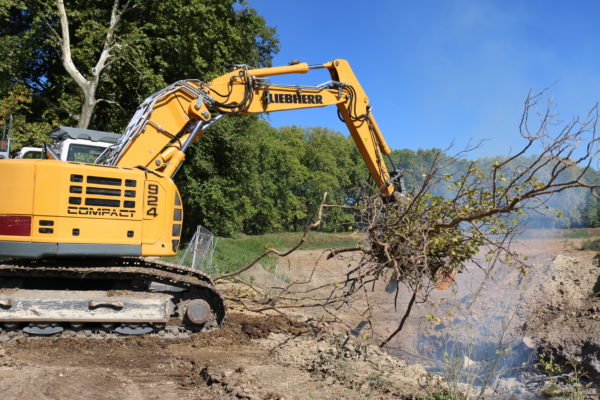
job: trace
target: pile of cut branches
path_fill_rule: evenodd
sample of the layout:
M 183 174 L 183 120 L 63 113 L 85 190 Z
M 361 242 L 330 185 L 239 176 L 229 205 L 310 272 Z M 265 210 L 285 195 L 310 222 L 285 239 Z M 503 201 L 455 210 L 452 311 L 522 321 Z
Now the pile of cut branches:
M 349 295 L 368 288 L 373 289 L 378 281 L 397 281 L 409 287 L 415 292 L 405 316 L 406 318 L 419 292 L 422 301 L 434 287 L 445 288 L 459 272 L 464 270 L 467 262 L 483 265 L 497 260 L 526 272 L 526 260 L 519 257 L 511 248 L 511 242 L 522 227 L 522 214 L 546 208 L 551 196 L 562 191 L 576 189 L 589 189 L 593 194 L 600 185 L 588 179 L 588 172 L 597 159 L 598 145 L 596 130 L 598 114 L 595 106 L 584 120 L 577 119 L 567 124 L 557 121 L 550 102 L 539 112 L 543 92 L 527 97 L 520 126 L 520 133 L 526 142 L 523 148 L 506 158 L 487 165 L 472 163 L 456 168 L 464 151 L 451 158 L 440 151 L 417 187 L 391 200 L 375 194 L 366 197 L 360 210 L 361 227 L 365 238 L 362 261 L 348 273 L 344 288 Z M 335 253 L 357 249 L 342 249 Z

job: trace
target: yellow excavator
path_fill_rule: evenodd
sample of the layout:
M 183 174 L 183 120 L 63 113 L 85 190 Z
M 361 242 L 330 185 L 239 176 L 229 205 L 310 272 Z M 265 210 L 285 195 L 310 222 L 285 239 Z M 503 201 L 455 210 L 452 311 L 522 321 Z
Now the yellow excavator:
M 2 331 L 0 339 L 29 335 L 79 335 L 108 334 L 133 335 L 153 332 L 162 335 L 180 335 L 220 326 L 225 318 L 224 304 L 209 277 L 196 270 L 146 257 L 174 256 L 179 248 L 183 217 L 182 201 L 172 178 L 180 167 L 191 144 L 202 138 L 206 130 L 224 116 L 262 113 L 336 105 L 340 116 L 346 124 L 375 183 L 384 196 L 393 196 L 397 191 L 383 158 L 391 153 L 372 114 L 370 102 L 346 60 L 338 59 L 318 65 L 296 62 L 286 66 L 252 69 L 242 65 L 210 82 L 187 80 L 177 82 L 147 98 L 139 107 L 117 143 L 109 147 L 91 164 L 53 160 L 0 160 L 0 320 Z M 333 80 L 314 86 L 271 84 L 268 77 L 286 74 L 306 73 L 314 69 L 328 69 Z M 51 151 L 46 151 L 48 158 L 56 158 Z

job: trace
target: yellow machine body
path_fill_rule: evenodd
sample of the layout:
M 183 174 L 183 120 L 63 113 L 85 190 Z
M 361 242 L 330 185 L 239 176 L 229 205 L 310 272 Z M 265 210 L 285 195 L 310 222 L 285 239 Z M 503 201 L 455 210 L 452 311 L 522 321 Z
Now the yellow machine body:
M 51 160 L 18 160 L 0 161 L 0 251 L 0 255 L 33 258 L 59 256 L 167 256 L 175 254 L 179 245 L 183 212 L 178 191 L 171 179 L 138 169 L 102 166 Z
M 189 145 L 203 137 L 205 129 L 224 115 L 252 114 L 329 106 L 335 106 L 354 140 L 375 184 L 385 196 L 394 195 L 396 188 L 383 158 L 391 153 L 371 112 L 370 102 L 347 61 L 338 59 L 327 63 L 313 66 L 303 63 L 273 68 L 251 69 L 242 66 L 207 83 L 196 80 L 179 81 L 149 97 L 139 108 L 119 141 L 96 160 L 96 164 L 85 164 L 54 160 L 0 160 L 0 256 L 39 258 L 50 256 L 167 256 L 176 254 L 180 238 L 183 213 L 180 197 L 172 179 L 185 157 L 185 152 Z M 332 81 L 316 86 L 272 85 L 267 77 L 286 74 L 304 73 L 321 68 L 329 70 Z

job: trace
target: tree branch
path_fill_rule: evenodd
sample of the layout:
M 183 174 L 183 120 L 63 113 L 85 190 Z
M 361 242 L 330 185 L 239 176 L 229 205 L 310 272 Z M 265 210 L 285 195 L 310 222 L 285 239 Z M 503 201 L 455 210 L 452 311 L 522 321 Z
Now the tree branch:
M 414 290 L 405 312 L 397 329 L 391 334 L 382 342 L 380 343 L 379 347 L 383 347 L 392 339 L 402 330 L 405 323 L 408 318 L 413 307 L 416 299 L 419 288 L 419 284 Z

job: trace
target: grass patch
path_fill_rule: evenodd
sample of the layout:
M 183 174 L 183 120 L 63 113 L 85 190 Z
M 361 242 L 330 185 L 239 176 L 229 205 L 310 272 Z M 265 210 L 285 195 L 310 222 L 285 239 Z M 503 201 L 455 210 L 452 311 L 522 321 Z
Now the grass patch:
M 214 261 L 220 274 L 233 271 L 242 267 L 249 263 L 256 257 L 264 252 L 269 247 L 282 251 L 288 250 L 299 242 L 302 236 L 302 232 L 289 233 L 277 233 L 251 236 L 245 235 L 235 238 L 219 238 L 214 257 Z M 333 233 L 311 232 L 308 237 L 305 243 L 301 246 L 300 250 L 322 249 L 355 246 L 360 238 L 356 234 L 346 233 Z M 273 271 L 277 261 L 277 257 L 270 256 L 259 263 L 268 271 Z
M 457 391 L 441 390 L 427 397 L 425 400 L 468 400 L 467 396 Z
M 595 239 L 597 240 L 587 240 L 581 244 L 581 249 L 584 250 L 600 251 L 600 239 Z
M 574 228 L 570 229 L 533 229 L 527 230 L 519 237 L 525 239 L 587 239 L 600 236 L 600 228 Z
M 560 238 L 575 239 L 583 239 L 592 237 L 598 235 L 598 231 L 596 230 L 581 228 L 575 229 L 569 229 L 561 230 Z
M 270 247 L 281 251 L 285 251 L 296 245 L 302 237 L 303 232 L 286 232 L 260 235 L 241 235 L 235 238 L 218 238 L 213 260 L 217 273 L 221 274 L 234 271 L 248 264 Z M 359 235 L 351 233 L 334 233 L 312 232 L 308 235 L 306 242 L 299 249 L 304 250 L 336 248 L 356 246 L 359 241 Z M 277 256 L 268 256 L 259 263 L 268 271 L 273 272 L 277 261 Z M 162 258 L 166 261 L 178 263 L 186 248 L 187 244 L 181 246 L 176 256 Z

